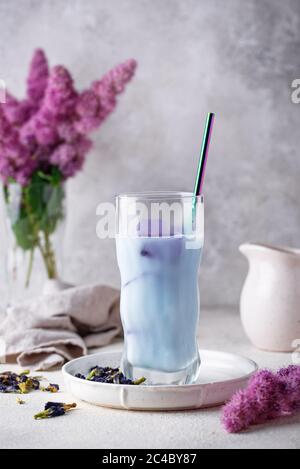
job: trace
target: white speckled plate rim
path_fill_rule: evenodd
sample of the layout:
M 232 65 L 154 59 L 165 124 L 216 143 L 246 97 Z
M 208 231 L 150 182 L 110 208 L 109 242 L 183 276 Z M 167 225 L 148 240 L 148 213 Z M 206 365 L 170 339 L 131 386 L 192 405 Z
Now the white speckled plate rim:
M 70 392 L 77 398 L 95 405 L 113 408 L 131 410 L 146 410 L 151 411 L 197 409 L 220 405 L 230 398 L 235 391 L 244 387 L 258 368 L 257 364 L 252 360 L 232 353 L 209 350 L 200 350 L 200 356 L 205 357 L 207 362 L 218 359 L 218 366 L 224 362 L 225 370 L 229 370 L 228 378 L 215 381 L 211 378 L 208 382 L 182 385 L 143 385 L 139 386 L 99 383 L 91 381 L 86 381 L 74 376 L 86 364 L 86 371 L 94 364 L 108 366 L 109 361 L 112 364 L 118 362 L 121 356 L 121 352 L 100 352 L 75 359 L 65 364 L 62 369 L 65 382 Z M 230 377 L 229 363 L 233 370 L 233 363 L 239 364 L 240 376 Z

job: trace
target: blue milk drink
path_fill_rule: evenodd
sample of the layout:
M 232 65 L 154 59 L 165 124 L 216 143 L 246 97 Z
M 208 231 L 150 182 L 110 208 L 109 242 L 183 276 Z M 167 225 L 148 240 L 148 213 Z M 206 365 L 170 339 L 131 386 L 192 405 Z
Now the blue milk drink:
M 200 363 L 197 340 L 197 330 L 199 314 L 198 274 L 203 244 L 203 229 L 198 232 L 183 221 L 181 225 L 173 218 L 166 229 L 163 224 L 166 213 L 162 213 L 162 218 L 153 220 L 149 214 L 145 221 L 145 213 L 141 213 L 141 219 L 136 229 L 124 235 L 120 232 L 116 238 L 117 256 L 121 277 L 121 315 L 124 331 L 125 340 L 122 364 L 123 371 L 130 378 L 145 376 L 148 384 L 181 384 L 193 382 L 198 374 Z M 189 213 L 187 217 L 190 221 L 192 212 L 192 200 L 190 194 L 166 193 L 153 193 L 149 202 L 150 195 L 144 194 L 134 195 L 142 199 L 146 206 L 168 200 L 168 206 L 175 203 L 175 197 L 180 199 L 179 207 L 183 208 L 182 197 Z M 196 202 L 203 213 L 203 198 Z M 118 202 L 118 211 L 122 210 L 122 201 Z

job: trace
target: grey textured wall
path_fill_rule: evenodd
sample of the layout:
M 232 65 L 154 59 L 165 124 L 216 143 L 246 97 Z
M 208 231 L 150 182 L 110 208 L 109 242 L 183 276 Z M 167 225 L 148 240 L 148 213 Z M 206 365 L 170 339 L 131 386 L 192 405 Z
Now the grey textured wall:
M 247 265 L 238 252 L 238 244 L 248 240 L 299 246 L 300 105 L 291 104 L 291 80 L 300 77 L 300 0 L 75 0 L 0 0 L 0 75 L 12 90 L 22 95 L 26 70 L 33 49 L 38 46 L 45 49 L 52 64 L 63 63 L 70 68 L 79 87 L 83 87 L 115 64 L 129 57 L 137 58 L 139 65 L 136 77 L 120 100 L 117 110 L 95 136 L 95 146 L 82 173 L 69 184 L 69 214 L 66 249 L 66 277 L 75 282 L 101 281 L 118 285 L 119 281 L 113 241 L 99 241 L 95 234 L 96 217 L 95 208 L 99 202 L 110 200 L 120 191 L 159 189 L 170 190 L 192 190 L 205 114 L 209 109 L 217 114 L 205 184 L 206 210 L 206 242 L 201 275 L 202 301 L 206 304 L 236 304 Z

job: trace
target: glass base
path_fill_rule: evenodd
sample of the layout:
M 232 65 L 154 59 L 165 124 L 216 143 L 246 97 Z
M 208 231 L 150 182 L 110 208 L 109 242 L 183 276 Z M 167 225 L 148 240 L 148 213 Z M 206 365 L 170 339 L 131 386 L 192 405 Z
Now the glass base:
M 179 385 L 190 384 L 194 383 L 197 379 L 199 374 L 201 361 L 198 353 L 196 358 L 190 365 L 183 369 L 177 371 L 169 372 L 133 366 L 123 355 L 122 359 L 121 368 L 126 377 L 130 379 L 137 379 L 144 376 L 146 380 L 145 384 L 152 385 Z

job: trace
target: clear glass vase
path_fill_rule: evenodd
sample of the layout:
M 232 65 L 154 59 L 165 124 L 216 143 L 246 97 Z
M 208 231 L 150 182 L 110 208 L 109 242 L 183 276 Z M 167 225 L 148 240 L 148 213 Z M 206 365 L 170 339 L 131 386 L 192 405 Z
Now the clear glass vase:
M 3 210 L 6 221 L 6 229 L 5 240 L 3 244 L 6 269 L 6 281 L 7 287 L 6 303 L 11 304 L 40 295 L 51 282 L 59 282 L 62 275 L 63 244 L 65 219 L 65 188 L 62 182 L 55 183 L 49 182 L 42 176 L 36 175 L 26 187 L 14 182 L 9 183 L 3 187 Z

